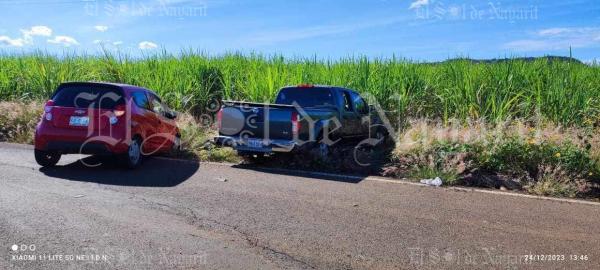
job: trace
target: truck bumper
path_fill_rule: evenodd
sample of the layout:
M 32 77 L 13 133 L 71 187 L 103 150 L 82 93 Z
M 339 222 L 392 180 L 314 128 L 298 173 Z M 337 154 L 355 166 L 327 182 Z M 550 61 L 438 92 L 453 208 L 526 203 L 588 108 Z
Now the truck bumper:
M 261 142 L 260 145 L 250 145 L 248 141 L 253 139 L 246 140 L 239 137 L 223 136 L 218 136 L 214 138 L 215 143 L 219 146 L 230 147 L 238 151 L 249 152 L 270 153 L 275 152 L 292 152 L 297 146 L 296 142 L 292 140 L 262 140 L 262 144 Z M 259 141 L 262 139 L 254 139 Z

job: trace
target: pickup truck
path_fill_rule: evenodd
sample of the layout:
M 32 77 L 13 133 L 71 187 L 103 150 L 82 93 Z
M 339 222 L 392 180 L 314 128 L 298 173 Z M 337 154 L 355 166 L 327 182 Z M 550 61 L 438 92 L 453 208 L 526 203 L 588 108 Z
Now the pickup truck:
M 224 101 L 216 117 L 219 134 L 214 140 L 217 145 L 235 148 L 240 156 L 262 156 L 280 152 L 288 152 L 306 150 L 317 148 L 321 154 L 326 155 L 334 144 L 371 138 L 383 141 L 387 135 L 386 130 L 377 116 L 370 114 L 371 108 L 356 91 L 340 87 L 303 84 L 305 85 L 290 86 L 280 89 L 274 104 L 244 102 L 236 101 Z

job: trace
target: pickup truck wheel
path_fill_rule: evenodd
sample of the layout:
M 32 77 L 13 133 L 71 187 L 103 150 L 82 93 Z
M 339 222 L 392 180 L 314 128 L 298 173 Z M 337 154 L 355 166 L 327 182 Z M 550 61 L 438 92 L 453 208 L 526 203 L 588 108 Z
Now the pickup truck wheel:
M 34 152 L 36 162 L 43 167 L 48 167 L 55 166 L 61 158 L 61 154 L 56 152 L 47 151 L 39 150 L 35 149 Z
M 326 143 L 320 142 L 319 144 L 318 142 L 316 149 L 317 147 L 318 152 L 317 152 L 320 158 L 322 158 L 322 159 L 327 157 L 330 151 L 330 147 Z
M 248 164 L 263 164 L 266 160 L 266 158 L 264 154 L 247 154 L 245 153 L 240 155 L 245 163 Z
M 375 129 L 374 135 L 372 132 L 373 139 L 376 139 L 377 141 L 376 147 L 377 146 L 379 146 L 384 145 L 387 141 L 388 136 L 386 132 L 385 131 L 381 129 L 377 129 L 376 131 Z

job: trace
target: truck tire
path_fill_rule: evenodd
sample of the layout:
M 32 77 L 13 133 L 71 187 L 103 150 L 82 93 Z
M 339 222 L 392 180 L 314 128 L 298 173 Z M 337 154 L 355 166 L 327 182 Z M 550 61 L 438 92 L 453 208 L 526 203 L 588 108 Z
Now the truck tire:
M 374 139 L 378 140 L 378 143 L 375 145 L 373 146 L 378 146 L 387 145 L 389 142 L 389 135 L 387 131 L 381 128 L 378 128 L 372 133 L 371 137 Z
M 317 153 L 319 158 L 324 159 L 329 155 L 330 151 L 330 146 L 325 143 L 321 142 L 319 142 L 318 144 L 317 142 L 315 149 L 316 147 Z
M 245 164 L 264 164 L 266 161 L 266 156 L 262 153 L 252 153 L 240 152 L 242 153 L 238 153 L 238 154 L 243 160 Z

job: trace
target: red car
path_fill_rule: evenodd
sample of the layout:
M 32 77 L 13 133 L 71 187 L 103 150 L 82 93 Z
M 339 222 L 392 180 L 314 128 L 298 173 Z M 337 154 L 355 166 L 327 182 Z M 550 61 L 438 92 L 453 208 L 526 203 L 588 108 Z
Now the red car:
M 75 153 L 101 155 L 116 155 L 128 168 L 135 168 L 141 163 L 143 156 L 161 152 L 166 152 L 179 147 L 180 143 L 180 134 L 175 122 L 176 113 L 169 109 L 154 92 L 144 88 L 124 84 L 92 82 L 69 82 L 60 85 L 45 106 L 42 118 L 37 126 L 35 134 L 35 160 L 42 166 L 55 166 L 62 155 Z

